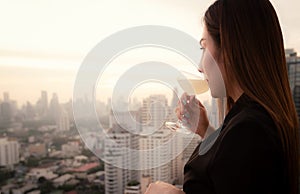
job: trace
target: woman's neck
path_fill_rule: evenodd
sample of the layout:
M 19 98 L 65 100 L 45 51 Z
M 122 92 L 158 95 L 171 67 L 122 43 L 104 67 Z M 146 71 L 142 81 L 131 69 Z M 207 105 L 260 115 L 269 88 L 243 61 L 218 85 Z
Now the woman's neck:
M 235 86 L 233 90 L 230 92 L 229 96 L 233 99 L 234 103 L 237 101 L 244 92 L 239 86 Z

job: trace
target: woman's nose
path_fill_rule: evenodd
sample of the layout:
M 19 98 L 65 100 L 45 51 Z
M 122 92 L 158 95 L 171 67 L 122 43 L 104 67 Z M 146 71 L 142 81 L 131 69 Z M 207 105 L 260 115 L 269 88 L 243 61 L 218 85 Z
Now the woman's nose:
M 202 68 L 199 64 L 198 70 L 200 73 L 204 73 Z
M 202 57 L 199 64 L 198 65 L 198 70 L 200 73 L 204 73 L 203 69 L 202 60 L 203 62 L 203 57 Z

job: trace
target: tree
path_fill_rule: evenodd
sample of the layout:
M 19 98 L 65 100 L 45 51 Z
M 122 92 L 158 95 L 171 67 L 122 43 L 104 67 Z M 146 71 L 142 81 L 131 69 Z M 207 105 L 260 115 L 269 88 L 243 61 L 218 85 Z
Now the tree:
M 27 161 L 26 166 L 31 167 L 35 167 L 39 165 L 39 159 L 35 157 L 31 156 L 27 159 Z
M 43 183 L 40 184 L 39 187 L 40 190 L 42 194 L 45 193 L 49 193 L 55 189 L 52 182 L 48 180 L 42 181 Z

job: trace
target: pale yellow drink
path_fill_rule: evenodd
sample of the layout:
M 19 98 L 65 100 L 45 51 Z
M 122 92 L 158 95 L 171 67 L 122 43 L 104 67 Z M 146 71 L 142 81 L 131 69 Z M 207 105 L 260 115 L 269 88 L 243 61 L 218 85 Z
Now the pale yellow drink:
M 209 87 L 207 81 L 200 78 L 198 79 L 193 78 L 191 79 L 179 79 L 177 80 L 182 89 L 189 94 L 193 94 L 198 95 L 196 94 L 201 94 L 208 91 L 209 89 Z
M 182 73 L 187 77 L 189 77 L 184 79 L 182 78 L 178 78 L 177 80 L 181 88 L 189 95 L 196 95 L 204 93 L 208 91 L 209 89 L 209 87 L 207 81 L 200 76 L 190 73 L 182 71 Z M 176 121 L 178 122 L 165 122 L 165 126 L 173 131 L 179 132 L 185 134 L 191 134 L 191 131 L 189 130 L 189 126 L 185 126 L 181 120 Z

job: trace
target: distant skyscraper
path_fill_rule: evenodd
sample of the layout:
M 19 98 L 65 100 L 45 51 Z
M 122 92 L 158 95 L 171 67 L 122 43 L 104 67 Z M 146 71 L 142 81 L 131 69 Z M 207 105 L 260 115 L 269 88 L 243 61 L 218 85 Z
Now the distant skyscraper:
M 19 162 L 19 145 L 18 141 L 9 139 L 7 138 L 0 138 L 0 166 L 11 167 Z
M 48 98 L 47 91 L 41 91 L 41 104 L 45 115 L 46 113 L 47 115 L 48 105 Z
M 60 111 L 60 107 L 58 97 L 56 93 L 53 93 L 53 95 L 50 101 L 49 110 L 49 119 L 54 121 L 58 119 L 57 118 L 59 115 Z
M 298 118 L 300 118 L 300 58 L 294 50 L 295 49 L 286 49 L 285 51 L 287 63 L 289 79 L 291 89 L 294 101 L 298 115 Z
M 66 110 L 62 107 L 61 108 L 59 112 L 59 114 L 56 121 L 58 131 L 69 131 L 70 129 L 70 123 L 69 116 Z
M 3 94 L 3 98 L 4 102 L 9 102 L 10 101 L 9 97 L 9 93 L 8 92 L 4 92 Z
M 4 102 L 0 104 L 0 111 L 1 109 L 0 115 L 1 116 L 0 119 L 2 122 L 8 122 L 8 123 L 12 121 L 13 113 L 12 107 L 10 103 L 11 102 Z
M 26 119 L 30 120 L 34 119 L 36 115 L 34 107 L 32 106 L 30 102 L 27 101 L 25 108 L 25 115 Z
M 37 112 L 39 117 L 45 119 L 47 117 L 48 111 L 48 101 L 47 92 L 45 91 L 41 91 L 41 96 L 37 102 L 36 106 Z
M 9 123 L 13 121 L 14 121 L 15 117 L 17 113 L 18 108 L 17 107 L 17 102 L 15 100 L 11 100 L 9 97 L 9 93 L 8 92 L 4 92 L 3 95 L 4 99 L 3 102 L 0 103 L 0 121 L 5 123 Z

